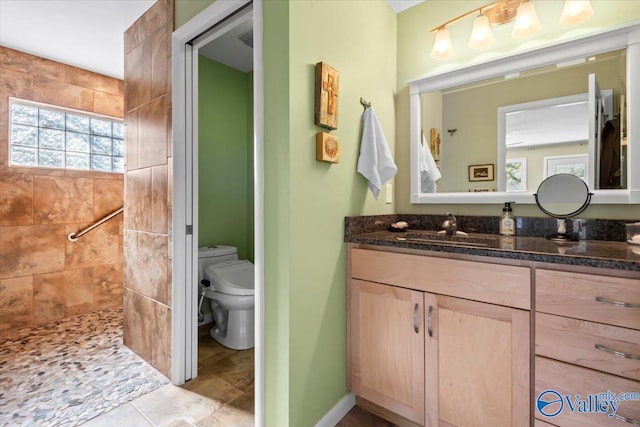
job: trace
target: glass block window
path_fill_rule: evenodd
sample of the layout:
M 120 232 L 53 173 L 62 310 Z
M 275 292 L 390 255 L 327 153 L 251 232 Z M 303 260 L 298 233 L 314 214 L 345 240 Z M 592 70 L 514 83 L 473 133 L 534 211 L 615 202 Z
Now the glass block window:
M 9 135 L 10 165 L 21 166 L 74 169 L 107 172 L 124 173 L 124 122 L 120 120 L 94 114 L 69 110 L 58 107 L 11 98 L 10 103 L 10 118 Z

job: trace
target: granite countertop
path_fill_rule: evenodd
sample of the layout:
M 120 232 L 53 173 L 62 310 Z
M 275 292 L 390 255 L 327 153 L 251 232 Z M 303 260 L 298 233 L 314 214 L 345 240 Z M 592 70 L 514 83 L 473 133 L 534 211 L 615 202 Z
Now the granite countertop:
M 445 236 L 433 231 L 409 229 L 405 232 L 377 231 L 354 234 L 346 233 L 345 242 L 380 246 L 423 250 L 471 255 L 475 255 L 551 263 L 575 265 L 635 271 L 640 271 L 640 246 L 618 241 L 592 240 L 582 240 L 570 242 L 557 242 L 541 237 L 516 236 L 507 238 L 494 234 L 471 233 L 467 236 Z

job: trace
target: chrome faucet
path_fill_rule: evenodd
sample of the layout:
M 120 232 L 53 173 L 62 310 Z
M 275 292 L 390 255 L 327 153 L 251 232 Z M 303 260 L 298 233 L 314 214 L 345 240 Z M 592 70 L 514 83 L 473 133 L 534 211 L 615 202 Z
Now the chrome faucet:
M 445 231 L 446 229 L 446 235 L 456 235 L 457 233 L 457 221 L 455 216 L 451 213 L 446 212 L 447 217 L 441 226 Z

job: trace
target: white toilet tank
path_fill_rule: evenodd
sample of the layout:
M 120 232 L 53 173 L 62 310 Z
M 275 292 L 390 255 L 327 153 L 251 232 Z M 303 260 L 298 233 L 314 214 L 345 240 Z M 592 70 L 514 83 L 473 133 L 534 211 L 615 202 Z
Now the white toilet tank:
M 216 245 L 212 245 L 198 248 L 198 282 L 199 284 L 204 277 L 204 271 L 208 266 L 222 262 L 238 260 L 237 248 L 232 246 Z

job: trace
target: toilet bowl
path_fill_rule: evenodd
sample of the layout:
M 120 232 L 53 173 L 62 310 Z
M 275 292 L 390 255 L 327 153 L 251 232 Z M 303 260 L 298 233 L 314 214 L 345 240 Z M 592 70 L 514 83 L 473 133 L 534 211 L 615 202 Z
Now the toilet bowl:
M 254 265 L 247 260 L 233 260 L 210 265 L 204 269 L 204 278 L 210 282 L 210 286 L 204 292 L 205 297 L 210 299 L 215 322 L 210 331 L 211 337 L 226 347 L 237 350 L 251 349 L 254 345 Z

